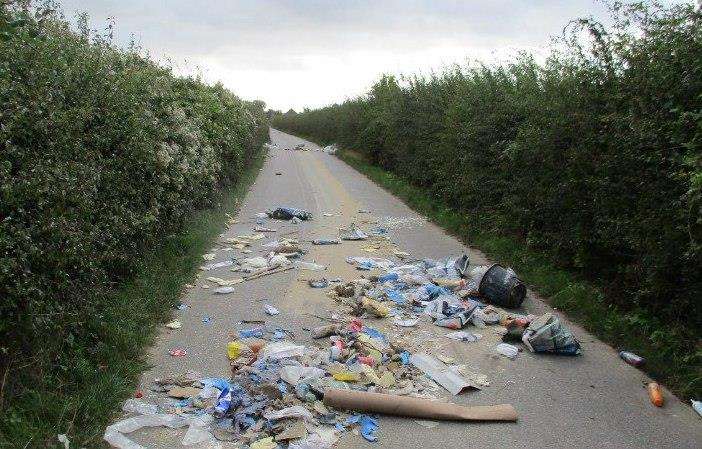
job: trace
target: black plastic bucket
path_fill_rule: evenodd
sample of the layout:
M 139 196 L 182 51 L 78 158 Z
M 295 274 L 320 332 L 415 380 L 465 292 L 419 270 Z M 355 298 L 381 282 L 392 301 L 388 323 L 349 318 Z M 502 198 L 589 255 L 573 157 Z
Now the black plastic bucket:
M 526 288 L 522 282 L 515 276 L 509 276 L 507 270 L 502 266 L 498 264 L 494 264 L 488 268 L 482 278 L 478 289 L 481 296 L 492 304 L 508 308 L 516 308 L 520 307 L 524 300 L 526 295 Z

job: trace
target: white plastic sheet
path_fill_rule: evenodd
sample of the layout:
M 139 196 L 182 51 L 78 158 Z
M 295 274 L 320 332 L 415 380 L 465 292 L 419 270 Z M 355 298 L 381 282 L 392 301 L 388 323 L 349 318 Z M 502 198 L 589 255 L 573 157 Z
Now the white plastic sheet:
M 313 415 L 305 407 L 297 405 L 266 413 L 263 415 L 265 419 L 272 420 L 282 419 L 289 418 L 301 418 L 306 420 L 309 422 L 315 422 Z
M 325 375 L 325 371 L 316 367 L 292 366 L 283 366 L 280 370 L 280 378 L 291 385 L 296 385 L 301 382 L 308 383 Z
M 145 427 L 161 427 L 178 428 L 183 427 L 188 424 L 185 419 L 176 415 L 170 414 L 155 414 L 151 415 L 141 415 L 132 417 L 118 422 L 107 427 L 103 437 L 106 442 L 119 449 L 146 449 L 145 447 L 131 440 L 124 435 Z

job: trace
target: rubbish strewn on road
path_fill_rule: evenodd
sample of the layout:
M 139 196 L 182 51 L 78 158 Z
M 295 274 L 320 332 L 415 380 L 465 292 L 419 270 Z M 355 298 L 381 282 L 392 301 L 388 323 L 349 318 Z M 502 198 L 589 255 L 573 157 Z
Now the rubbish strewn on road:
M 262 320 L 242 320 L 238 323 L 255 323 L 255 327 L 233 330 L 221 354 L 229 360 L 231 373 L 185 373 L 155 380 L 149 388 L 152 394 L 148 401 L 131 399 L 123 409 L 134 415 L 107 427 L 104 440 L 121 449 L 137 448 L 125 435 L 139 428 L 162 426 L 173 428 L 188 427 L 181 444 L 200 444 L 211 449 L 221 448 L 221 441 L 235 441 L 253 448 L 330 448 L 346 433 L 354 433 L 371 442 L 379 439 L 381 422 L 376 413 L 434 420 L 481 421 L 517 421 L 517 413 L 512 405 L 464 407 L 442 401 L 440 396 L 464 394 L 490 386 L 486 375 L 478 373 L 452 355 L 445 354 L 441 349 L 454 344 L 499 360 L 501 355 L 513 360 L 524 346 L 538 358 L 540 353 L 577 355 L 582 352 L 578 341 L 557 316 L 547 313 L 538 317 L 504 310 L 521 305 L 527 291 L 513 270 L 496 265 L 471 267 L 468 255 L 439 259 L 409 259 L 409 254 L 394 247 L 388 239 L 390 227 L 376 227 L 367 232 L 353 224 L 339 230 L 339 239 L 304 240 L 319 247 L 316 251 L 338 251 L 350 247 L 385 257 L 368 257 L 345 254 L 347 263 L 358 269 L 353 279 L 314 277 L 303 279 L 311 289 L 323 289 L 336 309 L 327 316 L 310 314 L 324 321 L 309 331 L 307 345 L 297 331 L 274 326 Z M 244 274 L 242 278 L 228 279 L 209 275 L 206 280 L 218 286 L 213 293 L 243 295 L 239 283 L 290 270 L 324 271 L 328 267 L 303 258 L 308 253 L 299 240 L 282 237 L 266 242 L 256 234 L 224 240 L 244 248 L 258 248 L 263 255 L 242 258 L 234 257 L 202 267 L 206 271 L 223 268 Z M 308 220 L 312 215 L 300 209 L 280 208 L 266 214 L 270 218 Z M 266 300 L 259 312 L 274 317 L 281 312 Z M 433 325 L 439 340 L 423 342 L 427 324 Z M 505 342 L 484 345 L 483 335 L 496 334 Z M 170 354 L 179 358 L 187 354 L 183 348 L 172 348 Z M 255 217 L 260 222 L 255 231 L 265 232 L 262 217 Z M 654 404 L 653 387 L 648 387 Z M 496 332 L 485 329 L 495 325 Z

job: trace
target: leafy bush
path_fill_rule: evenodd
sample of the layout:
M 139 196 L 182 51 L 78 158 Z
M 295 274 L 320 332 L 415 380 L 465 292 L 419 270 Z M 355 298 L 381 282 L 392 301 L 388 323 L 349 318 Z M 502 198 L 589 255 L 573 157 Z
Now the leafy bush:
M 208 86 L 197 80 L 178 78 L 133 50 L 116 49 L 107 38 L 89 32 L 84 21 L 80 33 L 72 32 L 64 21 L 42 8 L 19 9 L 0 1 L 0 299 L 0 409 L 6 417 L 15 399 L 32 390 L 71 391 L 81 385 L 83 374 L 95 370 L 99 363 L 95 355 L 104 350 L 105 310 L 110 292 L 132 276 L 146 248 L 156 247 L 165 236 L 179 230 L 194 210 L 209 206 L 220 189 L 237 181 L 250 162 L 260 154 L 268 129 L 262 102 L 244 102 L 220 85 Z
M 549 252 L 560 263 L 597 281 L 607 292 L 607 298 L 627 310 L 642 309 L 669 322 L 691 327 L 698 336 L 702 318 L 699 300 L 702 281 L 702 16 L 690 4 L 670 7 L 613 4 L 613 28 L 609 29 L 588 20 L 574 20 L 548 59 L 542 65 L 526 54 L 505 65 L 457 67 L 437 76 L 401 78 L 383 76 L 366 96 L 317 110 L 275 116 L 273 126 L 327 143 L 334 142 L 364 154 L 369 160 L 397 174 L 471 217 L 478 229 L 514 235 L 532 247 Z M 590 37 L 583 44 L 583 30 Z

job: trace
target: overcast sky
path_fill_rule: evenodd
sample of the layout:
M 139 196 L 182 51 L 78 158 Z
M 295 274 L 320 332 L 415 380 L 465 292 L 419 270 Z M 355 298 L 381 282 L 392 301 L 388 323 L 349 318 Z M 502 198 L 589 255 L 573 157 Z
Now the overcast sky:
M 115 18 L 118 44 L 126 44 L 132 34 L 138 43 L 156 59 L 170 59 L 180 73 L 200 72 L 208 82 L 220 82 L 245 99 L 262 99 L 271 108 L 283 110 L 319 107 L 364 93 L 382 73 L 409 73 L 426 72 L 450 64 L 476 60 L 491 62 L 504 60 L 521 50 L 544 54 L 549 44 L 549 37 L 560 33 L 569 20 L 582 16 L 606 17 L 604 4 L 593 0 L 528 0 L 518 1 L 496 0 L 387 0 L 364 1 L 358 0 L 263 0 L 259 1 L 143 0 L 61 0 L 65 15 L 70 19 L 79 11 L 88 12 L 92 28 L 103 29 L 108 17 Z

